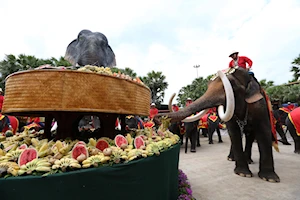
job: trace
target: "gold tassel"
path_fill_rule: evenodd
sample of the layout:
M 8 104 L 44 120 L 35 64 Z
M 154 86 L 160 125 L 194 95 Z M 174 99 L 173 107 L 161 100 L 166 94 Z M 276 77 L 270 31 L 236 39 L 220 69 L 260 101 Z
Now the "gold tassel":
M 277 152 L 279 152 L 279 149 L 278 144 L 273 141 L 272 144 L 272 145 Z

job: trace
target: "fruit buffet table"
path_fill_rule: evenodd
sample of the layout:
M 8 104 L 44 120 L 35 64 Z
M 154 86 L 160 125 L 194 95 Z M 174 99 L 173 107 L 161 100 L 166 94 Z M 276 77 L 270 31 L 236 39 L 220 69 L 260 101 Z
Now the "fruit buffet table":
M 119 199 L 130 200 L 173 200 L 178 198 L 178 167 L 180 144 L 178 144 L 161 153 L 160 156 L 154 156 L 132 161 L 128 163 L 111 166 L 87 169 L 80 170 L 45 176 L 34 176 L 12 177 L 0 180 L 0 185 L 1 199 L 8 200 L 18 200 L 23 199 L 38 200 L 71 199 L 75 200 L 80 199 L 104 199 L 121 200 Z

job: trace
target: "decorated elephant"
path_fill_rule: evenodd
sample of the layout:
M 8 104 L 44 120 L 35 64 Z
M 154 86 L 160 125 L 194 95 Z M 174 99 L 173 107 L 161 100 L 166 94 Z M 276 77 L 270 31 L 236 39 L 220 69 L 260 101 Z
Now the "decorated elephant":
M 237 174 L 244 177 L 252 177 L 253 175 L 250 170 L 242 148 L 242 134 L 252 135 L 256 138 L 259 148 L 260 156 L 260 160 L 258 176 L 264 180 L 272 182 L 280 182 L 280 180 L 274 169 L 274 164 L 272 148 L 272 129 L 270 119 L 270 114 L 266 97 L 257 80 L 244 69 L 237 67 L 227 69 L 225 72 L 220 71 L 209 81 L 207 91 L 199 98 L 187 107 L 184 108 L 176 112 L 164 113 L 159 114 L 154 118 L 159 122 L 162 115 L 171 118 L 171 121 L 180 121 L 189 122 L 197 120 L 208 111 L 206 110 L 213 107 L 218 107 L 218 113 L 222 121 L 226 122 L 230 137 L 236 165 L 234 171 Z M 194 116 L 188 117 L 192 114 L 198 112 L 200 112 Z M 226 112 L 224 113 L 224 105 L 226 105 Z
M 288 115 L 290 112 L 290 110 L 289 110 L 284 107 L 281 108 L 275 109 L 273 112 L 275 120 L 276 120 L 275 127 L 276 125 L 276 130 L 279 134 L 281 138 L 281 139 L 277 141 L 279 141 L 283 143 L 285 145 L 291 145 L 287 140 L 286 135 L 282 127 L 284 125 L 286 125 L 286 119 Z
M 82 30 L 78 35 L 77 39 L 74 40 L 68 45 L 65 56 L 65 59 L 69 61 L 72 65 L 77 66 L 91 65 L 107 67 L 111 67 L 116 66 L 116 62 L 115 55 L 111 47 L 109 46 L 108 41 L 105 35 L 99 32 L 92 32 L 89 30 Z
M 210 113 L 207 118 L 208 124 L 208 132 L 209 144 L 213 144 L 213 133 L 216 131 L 218 135 L 218 142 L 221 143 L 223 142 L 222 139 L 220 131 L 219 125 L 221 121 L 216 111 L 214 111 Z
M 295 109 L 288 114 L 288 117 L 287 117 L 285 122 L 288 130 L 290 133 L 293 139 L 295 144 L 295 148 L 294 152 L 298 154 L 300 154 L 300 107 L 299 107 Z

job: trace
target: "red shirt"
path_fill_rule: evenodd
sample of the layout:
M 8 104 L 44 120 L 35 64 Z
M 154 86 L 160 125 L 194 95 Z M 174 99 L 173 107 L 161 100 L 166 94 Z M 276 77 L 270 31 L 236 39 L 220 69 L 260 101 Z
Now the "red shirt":
M 4 96 L 2 95 L 0 95 L 0 110 L 2 110 L 3 103 L 4 99 Z
M 176 105 L 173 105 L 172 108 L 174 112 L 178 111 L 179 109 L 180 108 Z
M 149 118 L 151 119 L 156 115 L 158 114 L 158 109 L 156 108 L 150 108 Z
M 247 57 L 243 56 L 238 56 L 238 62 L 237 64 L 238 66 L 243 68 L 246 69 L 246 64 L 247 62 L 250 69 L 251 67 L 253 62 L 252 61 L 252 60 Z M 235 62 L 233 59 L 231 62 L 230 60 L 229 67 L 231 68 L 236 66 L 235 63 Z

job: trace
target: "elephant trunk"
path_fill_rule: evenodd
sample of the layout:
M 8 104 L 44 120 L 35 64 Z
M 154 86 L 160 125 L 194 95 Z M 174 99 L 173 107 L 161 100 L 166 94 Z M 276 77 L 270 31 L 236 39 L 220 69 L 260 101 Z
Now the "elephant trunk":
M 206 113 L 208 108 L 219 106 L 218 110 L 220 117 L 223 121 L 229 121 L 233 115 L 234 109 L 234 97 L 232 88 L 230 83 L 226 76 L 223 72 L 219 71 L 218 70 L 218 74 L 221 80 L 215 80 L 209 85 L 207 90 L 204 95 L 199 98 L 194 102 L 188 106 L 176 112 L 172 112 L 164 114 L 157 115 L 157 117 L 164 115 L 172 119 L 170 121 L 177 121 L 190 122 L 198 120 Z M 226 111 L 224 114 L 224 109 L 223 105 L 225 104 L 225 97 L 226 99 Z M 196 115 L 191 117 L 187 117 L 197 112 L 201 112 Z M 169 105 L 169 111 L 171 106 L 170 100 Z

